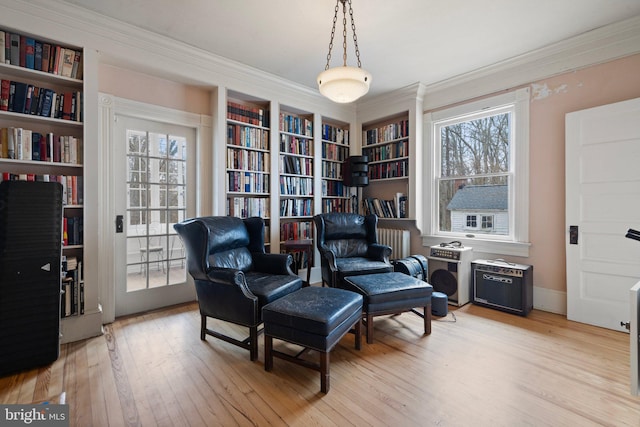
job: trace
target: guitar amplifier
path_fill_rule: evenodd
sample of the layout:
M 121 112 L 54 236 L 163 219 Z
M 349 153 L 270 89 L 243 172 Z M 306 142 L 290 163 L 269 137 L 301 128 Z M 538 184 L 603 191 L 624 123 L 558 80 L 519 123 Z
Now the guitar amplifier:
M 472 299 L 473 303 L 507 312 L 526 316 L 533 307 L 533 266 L 510 263 L 503 260 L 475 260 L 471 263 L 472 271 Z

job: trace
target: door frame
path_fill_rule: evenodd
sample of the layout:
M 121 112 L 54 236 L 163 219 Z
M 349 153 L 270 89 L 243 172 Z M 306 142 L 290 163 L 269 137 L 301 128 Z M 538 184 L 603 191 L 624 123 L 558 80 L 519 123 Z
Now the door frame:
M 206 178 L 208 174 L 204 174 L 202 164 L 211 163 L 212 117 L 126 99 L 103 93 L 99 93 L 99 115 L 100 155 L 101 171 L 109 173 L 112 169 L 112 164 L 115 160 L 112 153 L 112 147 L 115 142 L 115 124 L 116 115 L 127 116 L 147 120 L 158 121 L 193 128 L 196 134 L 195 148 L 196 158 L 196 175 L 195 184 L 196 188 L 195 215 L 204 215 L 202 205 L 199 201 L 201 193 L 212 187 Z M 104 258 L 100 260 L 100 282 L 99 297 L 102 308 L 102 318 L 103 324 L 113 322 L 115 318 L 115 302 L 116 266 L 114 250 L 115 246 L 115 190 L 112 185 L 110 178 L 104 176 L 100 190 L 101 195 L 100 200 L 104 202 L 104 206 L 100 209 L 99 228 L 98 233 Z M 188 274 L 187 280 L 192 280 Z M 207 213 L 211 208 L 206 208 Z

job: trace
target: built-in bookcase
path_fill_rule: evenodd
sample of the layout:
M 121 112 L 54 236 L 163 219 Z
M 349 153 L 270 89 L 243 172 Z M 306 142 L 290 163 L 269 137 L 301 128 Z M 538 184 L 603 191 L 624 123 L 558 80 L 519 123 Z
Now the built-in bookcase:
M 280 113 L 279 120 L 279 179 L 280 237 L 281 241 L 313 238 L 313 226 L 312 219 L 314 212 L 314 130 L 313 115 L 289 110 L 282 108 Z
M 352 189 L 344 185 L 343 181 L 344 163 L 350 154 L 350 137 L 348 125 L 335 122 L 323 119 L 322 128 L 322 163 L 321 167 L 322 181 L 322 212 L 353 212 L 354 210 L 352 195 Z
M 381 120 L 363 126 L 363 141 L 362 154 L 367 156 L 369 161 L 369 177 L 370 185 L 363 190 L 362 210 L 366 213 L 375 213 L 381 218 L 407 218 L 409 210 L 408 203 L 408 188 L 410 172 L 409 131 L 410 127 L 408 114 L 404 114 Z
M 65 45 L 51 40 L 6 28 L 0 28 L 0 38 L 5 40 L 0 62 L 0 180 L 53 181 L 59 182 L 63 185 L 62 288 L 61 318 L 84 315 L 84 279 L 83 274 L 84 252 L 84 123 L 84 110 L 83 51 L 81 47 Z
M 270 232 L 270 174 L 271 143 L 269 102 L 252 99 L 247 101 L 239 95 L 235 97 L 229 97 L 227 104 L 226 126 L 227 130 L 226 137 L 226 191 L 227 197 L 226 201 L 227 215 L 245 218 L 256 216 L 265 218 L 265 242 L 269 244 Z

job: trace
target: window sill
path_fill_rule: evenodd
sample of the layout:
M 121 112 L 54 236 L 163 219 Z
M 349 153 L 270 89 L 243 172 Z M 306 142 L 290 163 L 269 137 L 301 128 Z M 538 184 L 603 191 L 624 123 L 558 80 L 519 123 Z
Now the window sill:
M 466 247 L 472 247 L 475 252 L 484 253 L 494 255 L 501 255 L 519 257 L 528 257 L 531 243 L 522 242 L 502 241 L 488 240 L 476 238 L 461 238 L 449 236 L 423 235 L 422 238 L 423 246 L 426 247 L 437 245 L 454 240 L 459 241 Z

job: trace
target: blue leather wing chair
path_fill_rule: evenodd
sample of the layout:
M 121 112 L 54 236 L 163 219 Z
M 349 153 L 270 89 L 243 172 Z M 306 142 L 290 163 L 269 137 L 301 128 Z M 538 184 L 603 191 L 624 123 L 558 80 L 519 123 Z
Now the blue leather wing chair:
M 344 277 L 357 275 L 392 272 L 393 267 L 389 259 L 393 250 L 387 245 L 379 244 L 377 240 L 377 229 L 378 217 L 372 214 L 364 216 L 353 213 L 326 213 L 317 215 L 314 218 L 317 231 L 317 247 L 320 253 L 321 263 L 322 281 L 332 287 L 341 287 Z
M 264 219 L 255 217 L 246 219 L 224 216 L 211 216 L 189 219 L 173 226 L 183 240 L 187 253 L 188 271 L 194 279 L 201 318 L 201 339 L 204 340 L 209 335 L 249 350 L 251 361 L 256 360 L 258 355 L 258 328 L 262 321 L 262 307 L 267 304 L 302 287 L 302 280 L 291 271 L 293 260 L 290 254 L 266 254 L 264 248 Z M 241 341 L 208 328 L 207 317 L 214 318 L 244 326 L 249 327 L 249 337 Z

